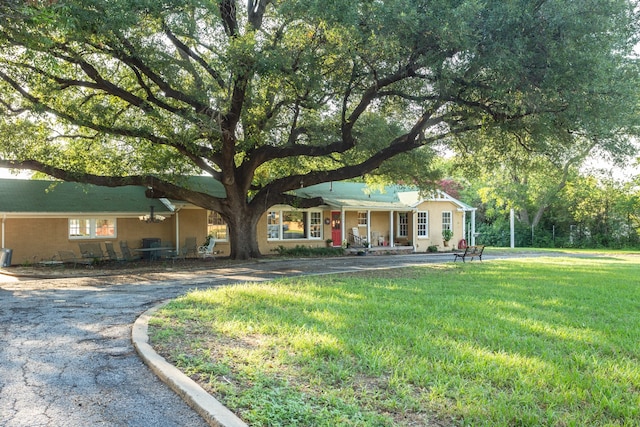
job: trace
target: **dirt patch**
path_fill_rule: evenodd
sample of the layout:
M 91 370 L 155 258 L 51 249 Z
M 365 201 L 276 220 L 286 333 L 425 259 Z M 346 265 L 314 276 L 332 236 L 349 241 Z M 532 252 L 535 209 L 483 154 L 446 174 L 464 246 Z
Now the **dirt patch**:
M 140 261 L 116 262 L 108 261 L 100 262 L 89 266 L 79 265 L 75 267 L 70 264 L 53 264 L 45 265 L 39 264 L 15 266 L 0 268 L 0 274 L 22 278 L 52 278 L 100 277 L 120 275 L 143 275 L 159 273 L 184 272 L 204 271 L 216 268 L 238 265 L 244 262 L 231 260 L 227 258 L 205 259 L 196 258 L 180 260 Z

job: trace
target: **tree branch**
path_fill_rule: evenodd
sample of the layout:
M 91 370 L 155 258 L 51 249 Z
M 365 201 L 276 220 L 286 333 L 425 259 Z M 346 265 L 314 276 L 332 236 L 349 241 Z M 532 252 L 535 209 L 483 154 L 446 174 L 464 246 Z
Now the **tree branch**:
M 198 63 L 216 82 L 219 87 L 224 89 L 226 86 L 224 81 L 218 72 L 211 67 L 204 59 L 190 48 L 184 43 L 169 29 L 165 23 L 163 25 L 165 33 L 174 45 L 178 49 L 183 52 L 189 57 Z
M 267 6 L 272 0 L 248 0 L 248 19 L 252 26 L 254 30 L 260 29 L 262 25 L 263 16 L 265 12 Z

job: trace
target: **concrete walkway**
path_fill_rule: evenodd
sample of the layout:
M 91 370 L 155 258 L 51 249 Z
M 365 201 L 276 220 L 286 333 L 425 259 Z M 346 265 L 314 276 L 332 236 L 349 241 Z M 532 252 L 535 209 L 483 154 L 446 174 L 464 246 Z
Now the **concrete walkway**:
M 453 260 L 451 256 L 433 255 L 395 255 L 256 262 L 195 272 L 178 272 L 152 277 L 141 275 L 47 279 L 20 279 L 0 275 L 0 425 L 8 427 L 21 426 L 157 426 L 205 426 L 216 421 L 206 420 L 189 406 L 148 368 L 137 354 L 131 340 L 132 325 L 146 311 L 164 301 L 188 292 L 192 287 L 201 289 L 239 282 L 269 280 L 279 277 L 401 267 Z M 139 345 L 145 341 L 144 334 L 134 338 Z

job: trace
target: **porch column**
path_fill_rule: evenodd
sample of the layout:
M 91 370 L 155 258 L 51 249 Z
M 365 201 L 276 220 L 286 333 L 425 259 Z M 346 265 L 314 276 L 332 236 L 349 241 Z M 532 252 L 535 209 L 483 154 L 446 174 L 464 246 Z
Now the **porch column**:
M 417 252 L 417 217 L 418 217 L 417 213 L 417 209 L 416 209 L 412 211 L 412 233 L 411 235 L 412 239 L 411 239 L 413 246 L 413 253 Z
M 466 218 L 466 210 L 462 210 L 463 214 L 462 231 L 462 235 L 463 239 L 467 240 Z
M 345 227 L 346 223 L 346 213 L 344 208 L 345 207 L 341 208 L 341 240 L 340 244 L 346 240 L 346 231 Z
M 471 223 L 471 246 L 475 246 L 476 229 L 475 226 L 475 219 L 476 209 L 472 210 Z
M 180 254 L 180 241 L 179 222 L 179 211 L 175 211 L 175 222 L 176 232 L 175 236 L 176 240 L 176 254 Z
M 367 215 L 367 237 L 366 239 L 370 246 L 374 246 L 372 245 L 371 232 L 371 211 L 369 210 L 366 211 Z
M 1 228 L 1 232 L 2 236 L 0 248 L 5 248 L 5 226 L 6 214 L 4 214 L 2 218 Z
M 390 247 L 394 247 L 394 212 L 392 209 L 390 212 L 390 225 L 389 238 L 390 242 L 389 243 Z

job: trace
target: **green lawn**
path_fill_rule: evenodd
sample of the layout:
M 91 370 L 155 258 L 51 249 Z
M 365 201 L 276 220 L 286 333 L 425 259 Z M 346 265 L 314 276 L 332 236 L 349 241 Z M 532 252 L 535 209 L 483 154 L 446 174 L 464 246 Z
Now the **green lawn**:
M 194 292 L 170 304 L 152 320 L 150 334 L 154 347 L 251 425 L 358 425 L 362 426 L 411 425 L 569 426 L 640 425 L 640 257 L 617 254 L 606 257 L 542 258 L 437 265 L 354 275 L 320 276 Z

